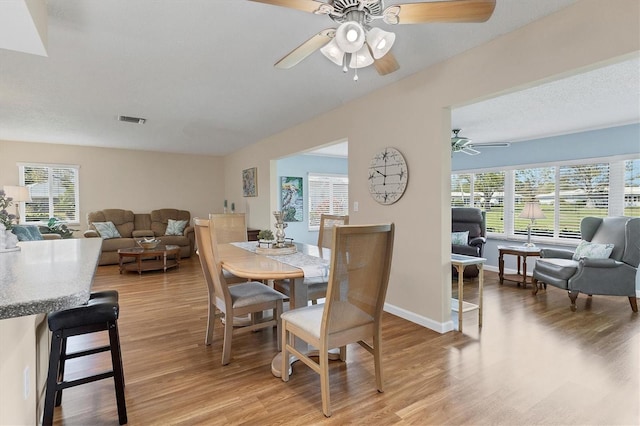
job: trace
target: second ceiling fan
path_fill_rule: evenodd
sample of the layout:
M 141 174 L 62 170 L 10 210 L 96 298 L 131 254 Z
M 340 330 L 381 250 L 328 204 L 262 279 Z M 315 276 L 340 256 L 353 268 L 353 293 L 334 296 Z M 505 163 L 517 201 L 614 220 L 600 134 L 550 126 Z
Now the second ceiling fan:
M 395 40 L 395 34 L 370 25 L 379 19 L 390 25 L 401 24 L 432 23 L 461 23 L 484 22 L 491 17 L 495 8 L 496 0 L 457 0 L 394 4 L 385 8 L 383 0 L 329 0 L 325 2 L 316 0 L 250 0 L 257 2 L 290 8 L 321 15 L 327 15 L 338 24 L 338 28 L 327 28 L 314 35 L 277 62 L 274 67 L 286 69 L 291 68 L 320 48 L 323 55 L 341 67 L 346 72 L 350 69 L 356 69 L 355 81 L 357 78 L 357 69 L 366 67 L 373 64 L 380 75 L 386 75 L 399 69 L 399 65 L 390 50 Z
M 461 152 L 470 155 L 477 155 L 481 153 L 481 152 L 474 148 L 498 148 L 509 147 L 511 143 L 507 142 L 483 143 L 473 144 L 471 139 L 462 136 L 458 136 L 461 129 L 452 129 L 453 135 L 451 139 L 451 145 L 452 153 Z

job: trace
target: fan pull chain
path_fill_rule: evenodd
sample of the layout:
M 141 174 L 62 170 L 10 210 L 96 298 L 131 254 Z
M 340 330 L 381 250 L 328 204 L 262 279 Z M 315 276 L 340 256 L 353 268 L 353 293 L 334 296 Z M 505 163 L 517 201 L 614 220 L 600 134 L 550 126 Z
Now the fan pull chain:
M 356 52 L 355 62 L 355 66 L 354 79 L 353 77 L 354 82 L 357 82 L 358 80 L 358 56 Z

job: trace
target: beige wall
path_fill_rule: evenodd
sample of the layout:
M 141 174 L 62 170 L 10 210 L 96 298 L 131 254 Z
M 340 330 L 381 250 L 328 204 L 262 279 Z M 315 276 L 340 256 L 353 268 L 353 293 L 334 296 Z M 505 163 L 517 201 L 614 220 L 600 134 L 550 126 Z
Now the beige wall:
M 582 0 L 573 6 L 401 81 L 228 156 L 225 160 L 225 192 L 229 198 L 241 198 L 240 172 L 243 168 L 258 166 L 260 186 L 258 198 L 248 199 L 252 226 L 269 227 L 273 221 L 270 213 L 277 205 L 271 187 L 264 183 L 276 180 L 271 174 L 271 160 L 334 141 L 349 139 L 350 202 L 359 201 L 359 212 L 350 211 L 350 222 L 354 224 L 394 221 L 397 225 L 393 266 L 387 302 L 388 310 L 438 331 L 450 331 L 450 211 L 449 207 L 450 177 L 450 108 L 572 74 L 638 53 L 640 46 L 639 28 L 640 4 L 637 0 L 616 0 L 615 5 L 599 0 Z M 392 206 L 380 206 L 367 194 L 367 168 L 373 153 L 386 146 L 396 147 L 406 156 L 409 167 L 409 185 L 403 198 Z M 372 74 L 360 78 L 381 78 Z
M 17 185 L 19 181 L 17 162 L 72 164 L 80 166 L 80 229 L 87 229 L 86 216 L 89 212 L 106 208 L 122 208 L 142 213 L 161 208 L 176 208 L 190 211 L 192 216 L 206 216 L 209 212 L 222 210 L 224 195 L 224 171 L 222 158 L 213 156 L 174 154 L 129 150 L 18 142 L 0 141 L 0 185 Z

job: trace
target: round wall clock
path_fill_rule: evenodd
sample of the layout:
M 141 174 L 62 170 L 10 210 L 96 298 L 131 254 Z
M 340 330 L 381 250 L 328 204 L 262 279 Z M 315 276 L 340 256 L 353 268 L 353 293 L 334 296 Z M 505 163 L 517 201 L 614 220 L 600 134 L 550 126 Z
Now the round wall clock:
M 408 168 L 404 157 L 399 151 L 391 147 L 386 147 L 374 155 L 370 164 L 368 173 L 369 189 L 371 196 L 379 203 L 385 205 L 389 205 L 398 201 L 404 193 L 408 182 Z

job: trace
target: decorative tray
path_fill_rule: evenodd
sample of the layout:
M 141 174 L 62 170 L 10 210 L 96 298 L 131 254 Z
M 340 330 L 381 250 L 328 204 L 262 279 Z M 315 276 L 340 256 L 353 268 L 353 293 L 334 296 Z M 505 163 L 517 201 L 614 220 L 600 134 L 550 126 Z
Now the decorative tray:
M 256 248 L 256 254 L 273 255 L 282 255 L 293 254 L 297 252 L 297 248 L 296 245 L 290 242 L 285 243 L 284 247 L 275 247 L 275 242 L 259 242 Z

